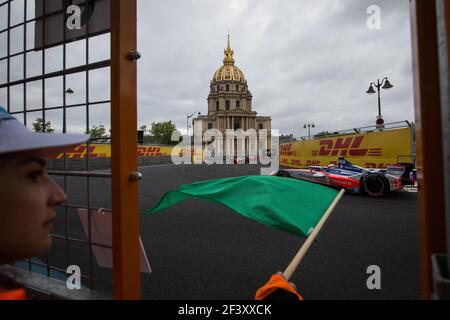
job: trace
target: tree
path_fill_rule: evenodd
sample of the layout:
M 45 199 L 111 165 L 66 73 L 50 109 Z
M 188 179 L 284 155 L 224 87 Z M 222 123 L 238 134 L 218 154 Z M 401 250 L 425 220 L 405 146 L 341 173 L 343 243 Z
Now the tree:
M 88 133 L 87 129 L 85 132 L 85 134 L 89 134 L 91 137 L 91 139 L 95 139 L 97 141 L 95 142 L 100 142 L 102 138 L 108 138 L 108 136 L 106 134 L 106 130 L 103 124 L 98 125 L 100 126 L 92 126 Z
M 313 138 L 316 139 L 324 138 L 330 135 L 331 134 L 327 131 L 322 131 L 324 132 L 320 132 L 314 135 Z
M 323 131 L 318 133 L 313 136 L 314 139 L 319 139 L 327 137 L 339 135 L 341 133 L 337 132 L 333 132 Z
M 53 133 L 55 130 L 52 128 L 51 123 L 50 121 L 45 121 L 41 118 L 37 118 L 33 124 L 32 124 L 34 133 L 35 132 L 42 133 Z
M 176 125 L 170 121 L 166 121 L 164 122 L 152 122 L 150 132 L 153 137 L 152 141 L 153 140 L 158 143 L 163 144 L 169 144 L 173 145 L 179 143 L 171 141 L 171 139 L 173 131 L 176 131 Z

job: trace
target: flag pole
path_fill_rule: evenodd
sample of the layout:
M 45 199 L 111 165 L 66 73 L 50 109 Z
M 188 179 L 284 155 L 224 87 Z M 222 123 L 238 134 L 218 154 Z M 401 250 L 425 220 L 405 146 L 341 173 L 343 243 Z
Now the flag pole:
M 308 237 L 286 269 L 283 274 L 286 279 L 289 280 L 308 251 L 310 247 L 316 238 L 318 234 L 329 217 L 335 208 L 345 192 L 345 189 L 341 189 L 341 190 L 333 201 L 320 220 L 317 224 L 312 233 Z

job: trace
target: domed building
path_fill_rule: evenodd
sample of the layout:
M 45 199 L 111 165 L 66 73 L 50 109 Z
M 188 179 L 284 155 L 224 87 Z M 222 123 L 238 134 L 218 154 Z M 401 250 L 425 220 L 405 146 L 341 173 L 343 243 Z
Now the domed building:
M 248 87 L 247 81 L 242 71 L 235 65 L 234 54 L 230 44 L 230 38 L 228 34 L 227 48 L 224 51 L 223 65 L 215 72 L 210 83 L 210 92 L 207 99 L 208 103 L 208 111 L 207 115 L 201 115 L 193 121 L 201 121 L 203 131 L 210 129 L 219 129 L 225 137 L 225 129 L 242 129 L 244 130 L 253 129 L 257 131 L 260 129 L 266 129 L 269 136 L 271 129 L 271 117 L 261 116 L 257 116 L 257 112 L 253 110 L 252 99 L 252 95 Z M 270 150 L 270 140 L 268 140 L 269 148 Z

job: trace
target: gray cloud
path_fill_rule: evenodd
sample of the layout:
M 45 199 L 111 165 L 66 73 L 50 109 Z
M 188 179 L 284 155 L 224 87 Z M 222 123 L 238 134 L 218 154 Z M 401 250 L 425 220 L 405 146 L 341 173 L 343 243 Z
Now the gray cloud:
M 386 121 L 413 120 L 413 101 L 408 0 L 400 1 L 265 1 L 231 1 L 227 2 L 201 1 L 139 2 L 139 50 L 144 54 L 139 63 L 139 122 L 143 123 L 172 119 L 184 130 L 186 114 L 199 110 L 205 114 L 207 109 L 206 99 L 209 91 L 209 83 L 215 70 L 222 65 L 223 49 L 226 44 L 226 33 L 230 31 L 237 66 L 241 68 L 246 76 L 254 98 L 254 108 L 259 114 L 272 116 L 274 128 L 278 128 L 283 133 L 306 134 L 301 125 L 308 120 L 317 123 L 317 131 L 342 129 L 373 124 L 377 113 L 377 102 L 376 97 L 365 94 L 370 82 L 388 75 L 395 88 L 382 92 L 382 111 Z M 381 8 L 381 30 L 369 30 L 366 26 L 368 15 L 365 10 L 374 3 Z
M 414 120 L 409 11 L 409 0 L 365 0 L 233 0 L 227 1 L 195 0 L 149 1 L 139 0 L 138 5 L 138 50 L 143 54 L 138 63 L 138 126 L 156 121 L 172 120 L 183 133 L 186 128 L 186 114 L 200 111 L 206 113 L 210 81 L 215 71 L 222 65 L 223 51 L 226 45 L 226 33 L 230 32 L 237 66 L 244 72 L 254 99 L 253 107 L 261 116 L 272 116 L 272 127 L 284 134 L 306 135 L 303 123 L 311 121 L 316 123 L 316 131 L 343 129 L 374 124 L 377 111 L 377 98 L 364 94 L 370 82 L 387 75 L 395 87 L 382 93 L 382 112 L 386 121 Z M 105 72 L 92 72 L 90 79 L 90 99 L 101 100 L 109 96 L 109 82 Z M 91 39 L 91 61 L 109 58 L 109 35 Z M 68 77 L 67 86 L 73 88 L 76 94 L 68 96 L 68 103 L 84 102 L 86 94 L 82 74 Z M 86 123 L 85 108 L 76 108 L 68 112 L 69 131 L 83 131 Z M 68 67 L 84 64 L 84 41 L 68 44 Z M 381 30 L 369 30 L 366 26 L 368 7 L 374 4 L 381 8 Z M 92 108 L 91 124 L 103 123 L 109 128 L 109 104 Z M 47 50 L 47 71 L 59 69 L 63 63 L 61 47 Z M 55 105 L 61 100 L 61 81 L 47 84 L 48 102 Z M 31 84 L 27 90 L 27 104 L 40 107 L 41 101 L 38 84 Z M 40 53 L 29 54 L 28 76 L 40 74 Z M 21 0 L 13 10 L 15 19 L 20 20 Z M 54 111 L 50 116 L 60 126 L 62 115 Z M 0 82 L 5 78 L 5 64 L 0 62 Z M 19 61 L 13 75 L 20 78 L 22 72 Z M 4 50 L 4 37 L 0 36 L 0 56 Z M 0 90 L 0 104 L 5 102 L 5 90 Z M 21 102 L 18 96 L 13 103 L 20 106 Z M 12 46 L 20 51 L 19 41 Z M 32 44 L 34 39 L 30 36 L 27 43 Z M 4 13 L 0 10 L 0 21 Z

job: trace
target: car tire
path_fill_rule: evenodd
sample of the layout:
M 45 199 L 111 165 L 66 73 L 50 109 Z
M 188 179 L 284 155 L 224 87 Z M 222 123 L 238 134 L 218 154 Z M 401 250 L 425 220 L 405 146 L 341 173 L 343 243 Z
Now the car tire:
M 288 172 L 284 171 L 278 171 L 275 176 L 282 177 L 290 177 L 290 174 Z
M 363 178 L 361 183 L 363 192 L 368 195 L 368 196 L 377 198 L 382 197 L 389 192 L 389 183 L 387 179 L 381 174 L 377 173 L 373 174 L 369 174 Z

